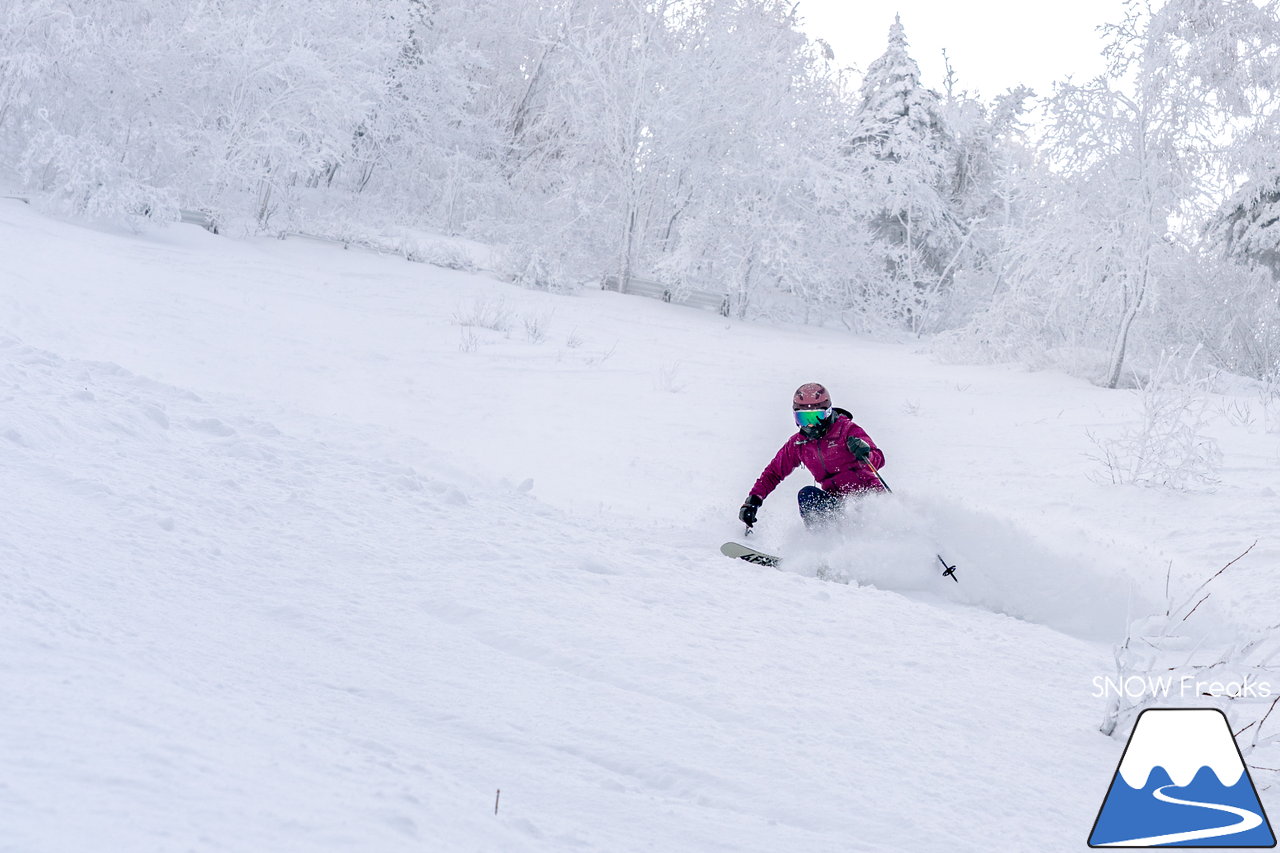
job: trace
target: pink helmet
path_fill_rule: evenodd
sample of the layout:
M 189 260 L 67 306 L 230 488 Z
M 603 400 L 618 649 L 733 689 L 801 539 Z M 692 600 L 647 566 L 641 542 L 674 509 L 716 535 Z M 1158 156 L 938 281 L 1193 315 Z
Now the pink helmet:
M 816 383 L 806 383 L 797 389 L 793 398 L 793 410 L 827 408 L 832 406 L 829 394 L 823 385 Z

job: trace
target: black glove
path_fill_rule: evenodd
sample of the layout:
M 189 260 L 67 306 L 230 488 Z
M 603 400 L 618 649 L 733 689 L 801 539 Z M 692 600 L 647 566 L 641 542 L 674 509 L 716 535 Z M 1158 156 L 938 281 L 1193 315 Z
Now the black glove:
M 848 449 L 859 462 L 867 462 L 870 457 L 871 449 L 870 445 L 864 440 L 857 437 L 851 436 L 846 439 L 846 445 Z
M 763 500 L 759 497 L 753 494 L 749 496 L 741 507 L 739 513 L 739 519 L 746 525 L 751 526 L 755 524 L 757 516 L 757 509 L 762 505 Z

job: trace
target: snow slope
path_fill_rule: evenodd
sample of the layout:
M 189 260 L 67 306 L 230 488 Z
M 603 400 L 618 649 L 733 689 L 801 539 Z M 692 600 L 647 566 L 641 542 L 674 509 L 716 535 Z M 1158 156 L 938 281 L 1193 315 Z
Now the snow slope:
M 566 297 L 517 290 L 488 278 L 310 243 L 223 240 L 186 226 L 142 237 L 53 221 L 17 204 L 0 203 L 0 463 L 9 498 L 0 537 L 0 850 L 1068 850 L 1082 847 L 1122 746 L 1096 732 L 1104 704 L 1090 695 L 1092 676 L 1107 673 L 1126 610 L 1162 596 L 1166 558 L 1175 558 L 1175 583 L 1194 584 L 1275 523 L 1276 436 L 1221 425 L 1232 474 L 1219 495 L 1165 495 L 1092 483 L 1082 428 L 1104 429 L 1129 417 L 1129 400 L 1058 375 L 937 365 L 906 349 L 815 329 L 773 329 L 605 292 Z M 793 555 L 794 573 L 760 569 L 720 557 L 742 495 L 788 432 L 790 389 L 811 378 L 823 380 L 885 448 L 894 498 L 866 508 L 862 525 L 806 542 L 790 505 L 798 474 L 764 506 L 759 540 Z M 1278 546 L 1265 540 L 1238 572 L 1236 618 L 1263 620 L 1275 608 L 1266 573 Z M 961 564 L 961 585 L 933 576 L 934 548 Z M 851 585 L 809 578 L 823 561 Z M 506 313 L 504 331 L 460 325 Z

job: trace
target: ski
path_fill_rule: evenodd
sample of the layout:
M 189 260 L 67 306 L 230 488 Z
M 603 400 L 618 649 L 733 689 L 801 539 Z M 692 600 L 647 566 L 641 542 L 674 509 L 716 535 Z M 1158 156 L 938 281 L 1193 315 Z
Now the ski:
M 761 566 L 779 567 L 781 563 L 781 558 L 764 553 L 739 543 L 730 541 L 723 544 L 720 549 L 722 554 L 729 557 L 741 559 Z
M 758 565 L 780 568 L 782 563 L 782 559 L 739 543 L 730 541 L 723 544 L 720 549 L 722 554 L 728 557 L 740 559 Z M 942 575 L 958 583 L 959 579 L 956 575 L 957 566 L 949 564 L 938 554 L 938 558 L 944 569 Z

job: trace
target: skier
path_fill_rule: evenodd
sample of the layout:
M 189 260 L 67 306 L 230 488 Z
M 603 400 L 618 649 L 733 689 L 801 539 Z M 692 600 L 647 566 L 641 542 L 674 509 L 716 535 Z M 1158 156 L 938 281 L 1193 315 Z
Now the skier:
M 799 510 L 807 528 L 831 519 L 850 496 L 885 490 L 883 484 L 870 465 L 877 469 L 884 465 L 884 455 L 866 432 L 853 421 L 851 413 L 841 408 L 833 408 L 827 390 L 819 383 L 807 383 L 798 388 L 793 397 L 793 413 L 799 431 L 783 445 L 755 483 L 739 512 L 739 519 L 749 527 L 755 523 L 758 508 L 783 479 L 803 463 L 817 480 L 818 486 L 806 486 L 798 492 Z

